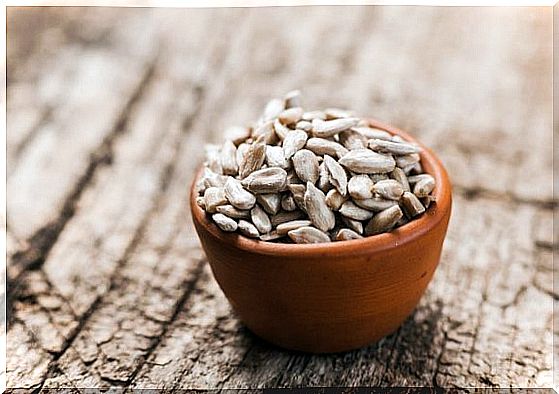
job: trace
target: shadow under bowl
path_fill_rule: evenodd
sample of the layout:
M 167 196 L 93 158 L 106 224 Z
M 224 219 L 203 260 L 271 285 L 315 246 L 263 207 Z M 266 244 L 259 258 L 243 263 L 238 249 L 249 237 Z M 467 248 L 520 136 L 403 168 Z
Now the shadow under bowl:
M 422 216 L 390 232 L 355 240 L 316 244 L 292 244 L 265 242 L 220 230 L 196 203 L 196 182 L 202 171 L 197 174 L 191 189 L 190 203 L 194 224 L 214 276 L 232 306 L 246 326 L 260 337 L 281 347 L 294 350 L 317 353 L 341 352 L 358 348 L 374 342 L 396 330 L 411 313 L 420 300 L 438 265 L 451 211 L 451 187 L 446 171 L 437 157 L 431 151 L 405 132 L 371 119 L 370 126 L 391 132 L 422 147 L 421 160 L 424 171 L 435 177 L 436 187 L 433 193 L 436 199 Z

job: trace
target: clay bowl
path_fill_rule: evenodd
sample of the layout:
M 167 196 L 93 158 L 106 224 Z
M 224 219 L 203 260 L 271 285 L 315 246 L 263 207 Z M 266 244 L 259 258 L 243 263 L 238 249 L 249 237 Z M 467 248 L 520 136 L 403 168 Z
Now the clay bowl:
M 451 211 L 451 187 L 446 172 L 441 163 L 431 151 L 403 131 L 371 120 L 370 125 L 401 136 L 406 140 L 418 143 L 423 149 L 421 157 L 424 170 L 435 177 L 437 185 L 434 194 L 437 200 L 421 217 L 391 232 L 356 240 L 307 245 L 275 243 L 253 240 L 234 233 L 223 233 L 196 204 L 194 184 L 191 190 L 191 210 L 195 227 L 216 280 L 236 312 L 249 329 L 267 341 L 288 349 L 317 353 L 339 352 L 358 348 L 374 342 L 396 330 L 411 313 L 420 300 L 438 265 Z

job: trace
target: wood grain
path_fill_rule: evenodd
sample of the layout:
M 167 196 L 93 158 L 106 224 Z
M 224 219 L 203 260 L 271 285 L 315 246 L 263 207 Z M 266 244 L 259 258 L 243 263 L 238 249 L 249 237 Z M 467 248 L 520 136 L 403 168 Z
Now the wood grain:
M 552 259 L 558 244 L 552 233 L 552 215 L 558 205 L 552 194 L 551 55 L 551 8 L 326 7 L 202 9 L 9 8 L 8 13 L 8 151 L 9 310 L 7 380 L 10 388 L 61 388 L 108 387 L 213 389 L 320 386 L 550 387 L 552 380 L 552 307 L 559 297 L 553 286 Z M 416 311 L 396 333 L 362 350 L 336 355 L 311 356 L 283 351 L 256 338 L 241 325 L 212 278 L 192 228 L 187 206 L 187 192 L 205 141 L 219 141 L 222 128 L 256 118 L 266 99 L 295 88 L 303 89 L 306 107 L 346 106 L 414 133 L 442 157 L 455 187 L 455 205 L 441 265 Z

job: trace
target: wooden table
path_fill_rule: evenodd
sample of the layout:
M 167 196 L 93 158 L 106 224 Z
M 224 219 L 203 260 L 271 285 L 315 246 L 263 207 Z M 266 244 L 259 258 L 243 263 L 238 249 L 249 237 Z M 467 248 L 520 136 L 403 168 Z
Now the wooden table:
M 321 7 L 245 9 L 147 9 L 65 8 L 8 10 L 7 174 L 8 310 L 7 385 L 12 388 L 105 387 L 214 389 L 317 386 L 399 386 L 536 387 L 552 385 L 552 306 L 559 296 L 553 287 L 552 256 L 558 247 L 552 236 L 552 215 L 558 205 L 552 194 L 552 8 Z M 439 270 L 417 309 L 396 333 L 366 348 L 343 354 L 313 356 L 280 350 L 256 338 L 239 322 L 213 279 L 191 223 L 187 203 L 188 188 L 207 141 L 218 141 L 225 126 L 245 123 L 257 117 L 267 99 L 297 87 L 303 91 L 306 107 L 345 106 L 410 131 L 440 154 L 454 184 L 454 211 Z

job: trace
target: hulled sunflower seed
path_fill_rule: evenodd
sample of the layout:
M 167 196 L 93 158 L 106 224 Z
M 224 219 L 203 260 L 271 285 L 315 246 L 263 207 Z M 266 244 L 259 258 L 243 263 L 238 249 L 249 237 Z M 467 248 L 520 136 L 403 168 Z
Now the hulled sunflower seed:
M 335 135 L 354 126 L 359 122 L 359 118 L 342 118 L 338 119 L 324 121 L 319 119 L 313 119 L 312 124 L 313 127 L 312 132 L 315 137 L 327 138 Z
M 311 151 L 316 154 L 321 156 L 326 154 L 340 158 L 345 155 L 348 151 L 345 147 L 335 141 L 331 141 L 323 138 L 319 138 L 313 137 L 314 138 L 309 138 L 305 146 L 305 148 Z
M 273 124 L 275 132 L 279 140 L 282 141 L 284 140 L 286 136 L 291 130 L 280 122 L 279 119 L 276 119 Z
M 241 184 L 250 191 L 256 194 L 262 194 L 277 193 L 285 188 L 287 180 L 287 173 L 284 169 L 277 167 L 271 167 L 255 171 L 250 174 L 241 181 Z
M 328 108 L 324 110 L 324 112 L 327 120 L 339 119 L 340 118 L 350 118 L 355 117 L 355 112 L 338 108 Z
M 319 179 L 317 185 L 319 189 L 326 193 L 334 186 L 330 183 L 330 177 L 329 172 L 324 162 L 322 162 L 319 167 Z
M 286 195 L 282 197 L 281 202 L 281 206 L 284 211 L 293 211 L 297 209 L 298 208 L 293 196 L 291 195 Z
M 282 124 L 287 125 L 291 125 L 297 123 L 302 117 L 304 110 L 300 107 L 293 107 L 283 111 L 278 115 L 278 119 Z
M 264 120 L 270 120 L 276 118 L 285 108 L 285 101 L 280 99 L 271 99 L 267 104 L 264 110 L 263 117 Z
M 337 189 L 332 189 L 327 192 L 325 199 L 326 203 L 330 209 L 334 211 L 338 211 L 342 204 L 348 200 L 347 196 L 342 196 Z
M 215 187 L 210 187 L 205 190 L 204 195 L 205 208 L 208 213 L 214 213 L 218 211 L 216 209 L 218 205 L 223 205 L 227 204 L 227 199 L 223 188 Z
M 247 210 L 253 207 L 256 202 L 256 199 L 254 195 L 248 191 L 244 189 L 240 181 L 234 178 L 229 177 L 224 187 L 225 195 L 230 204 L 239 209 L 243 210 Z
M 285 158 L 283 150 L 280 146 L 273 146 L 267 145 L 266 147 L 265 160 L 268 167 L 279 167 L 285 169 L 289 169 L 289 162 Z
M 292 194 L 294 200 L 299 209 L 305 211 L 304 202 L 304 196 L 306 189 L 305 185 L 301 184 L 291 184 L 287 186 L 289 190 Z
M 426 179 L 431 179 L 434 183 L 434 178 L 429 174 L 421 174 L 417 175 L 412 175 L 408 177 L 408 181 L 410 185 L 414 185 L 421 180 Z
M 436 197 L 432 195 L 431 195 L 424 197 L 420 198 L 421 201 L 425 208 L 426 209 L 428 209 L 431 204 L 435 202 L 436 202 Z
M 373 217 L 373 212 L 362 208 L 358 206 L 351 201 L 347 201 L 340 207 L 339 211 L 342 215 L 351 219 L 360 221 L 367 220 Z
M 420 201 L 414 194 L 409 192 L 405 192 L 400 199 L 399 203 L 403 211 L 406 215 L 410 219 L 420 215 L 425 212 L 425 208 Z
M 311 121 L 314 119 L 326 120 L 326 114 L 322 111 L 310 111 L 308 112 L 303 113 L 302 119 L 306 121 Z
M 238 228 L 240 233 L 248 237 L 253 238 L 258 238 L 260 234 L 257 228 L 251 223 L 245 220 L 240 220 L 238 223 Z
M 325 232 L 313 227 L 308 226 L 302 227 L 288 232 L 288 236 L 296 243 L 300 244 L 319 243 L 330 242 L 329 236 Z
M 344 169 L 338 162 L 328 155 L 324 155 L 324 163 L 329 173 L 330 177 L 330 181 L 343 197 L 347 194 L 347 185 L 348 181 L 347 179 L 347 175 Z
M 206 160 L 205 167 L 209 168 L 212 171 L 218 174 L 223 174 L 221 164 L 220 147 L 214 144 L 208 144 L 204 147 Z
M 297 123 L 295 127 L 308 133 L 309 132 L 312 130 L 312 123 L 311 123 L 308 121 L 302 120 L 298 122 Z
M 401 197 L 404 191 L 403 186 L 397 181 L 393 179 L 386 180 L 382 180 L 374 184 L 373 188 L 373 192 L 377 194 L 381 197 L 386 199 L 397 200 Z
M 242 160 L 239 166 L 239 175 L 241 179 L 245 178 L 253 172 L 260 169 L 265 161 L 266 145 L 263 141 L 256 141 L 252 144 L 251 144 L 244 155 Z
M 390 178 L 389 177 L 388 174 L 384 173 L 385 174 L 370 174 L 369 176 L 371 180 L 375 183 L 381 180 L 385 180 Z
M 257 127 L 252 131 L 252 137 L 258 140 L 264 141 L 267 144 L 276 144 L 278 141 L 278 137 L 275 131 L 273 124 L 274 122 L 270 120 L 265 122 Z
M 355 199 L 368 199 L 373 197 L 373 189 L 374 183 L 369 176 L 364 174 L 362 174 L 351 177 L 348 184 L 348 191 L 351 197 Z
M 404 191 L 405 192 L 411 191 L 410 190 L 410 186 L 407 177 L 402 169 L 398 167 L 396 167 L 390 174 L 391 178 L 397 181 L 401 184 Z
M 228 205 L 221 205 L 216 207 L 216 211 L 234 219 L 245 219 L 250 217 L 250 211 L 248 210 L 242 210 L 238 209 L 231 205 L 227 204 Z
M 224 133 L 225 140 L 230 140 L 237 146 L 243 142 L 251 136 L 251 128 L 247 127 L 239 126 L 233 126 L 226 129 Z
M 300 90 L 293 90 L 289 92 L 284 96 L 284 98 L 285 108 L 300 107 L 301 105 L 301 94 Z
M 352 130 L 364 136 L 367 140 L 372 139 L 378 139 L 391 140 L 392 135 L 388 132 L 387 131 L 376 128 L 370 127 L 353 127 Z
M 251 209 L 250 214 L 252 222 L 261 234 L 269 233 L 272 229 L 272 225 L 270 219 L 266 213 L 259 205 L 256 205 Z
M 350 229 L 358 233 L 359 234 L 363 234 L 364 229 L 363 224 L 361 221 L 356 220 L 343 216 L 341 216 L 341 218 L 342 222 L 346 224 Z
M 286 136 L 283 142 L 282 148 L 283 148 L 285 158 L 290 159 L 296 152 L 304 147 L 308 137 L 307 133 L 301 130 L 291 130 Z
M 224 231 L 229 232 L 233 232 L 237 230 L 238 226 L 237 222 L 234 220 L 220 213 L 212 214 L 212 218 L 215 223 L 216 223 L 218 227 Z
M 304 196 L 305 206 L 309 218 L 317 228 L 323 231 L 331 230 L 335 225 L 335 216 L 326 203 L 324 193 L 319 189 L 314 186 L 311 182 L 307 182 L 306 191 Z
M 403 213 L 398 205 L 394 205 L 396 206 L 391 207 L 376 214 L 368 223 L 365 227 L 364 232 L 366 236 L 378 234 L 389 231 L 393 228 L 403 215 Z
M 395 167 L 395 162 L 392 157 L 383 155 L 372 151 L 368 149 L 356 149 L 350 151 L 339 160 L 339 163 L 350 170 L 356 173 L 386 173 L 392 171 Z
M 318 180 L 319 176 L 319 163 L 317 158 L 315 154 L 309 150 L 303 149 L 296 152 L 292 159 L 293 166 L 299 179 L 304 182 L 308 181 L 314 184 Z
M 403 142 L 398 142 L 388 141 L 380 139 L 371 139 L 368 143 L 369 148 L 377 152 L 384 153 L 389 153 L 397 155 L 405 155 L 414 153 L 418 153 L 422 150 L 417 146 Z
M 236 152 L 237 148 L 233 142 L 229 140 L 226 140 L 221 150 L 221 162 L 223 174 L 228 175 L 236 175 L 238 171 L 238 167 L 236 159 Z
M 374 212 L 379 212 L 389 208 L 395 205 L 397 205 L 397 201 L 384 199 L 377 197 L 366 199 L 359 200 L 361 199 L 354 199 L 353 202 L 362 208 L 370 210 Z
M 281 198 L 279 194 L 275 193 L 270 194 L 257 194 L 256 199 L 258 203 L 267 213 L 271 215 L 275 215 L 279 211 L 280 207 L 280 202 Z
M 204 170 L 203 177 L 203 181 L 205 188 L 212 187 L 223 187 L 228 177 L 214 172 L 210 169 L 206 167 Z
M 367 148 L 368 141 L 366 137 L 352 129 L 341 132 L 339 135 L 339 140 L 342 145 L 349 150 L 359 149 L 363 149 Z
M 303 212 L 299 210 L 294 210 L 296 211 L 282 211 L 270 217 L 270 220 L 273 227 L 276 227 L 281 224 L 287 222 L 296 220 L 301 218 L 305 216 Z
M 354 231 L 350 229 L 345 228 L 338 230 L 338 231 L 335 236 L 335 239 L 338 241 L 350 240 L 363 238 L 363 236 Z
M 260 235 L 260 240 L 265 241 L 272 241 L 280 239 L 286 236 L 283 234 L 278 234 L 277 231 L 274 230 L 270 232 L 265 234 Z
M 293 221 L 287 222 L 279 224 L 276 228 L 277 233 L 281 235 L 286 234 L 290 231 L 298 228 L 307 226 L 311 226 L 312 224 L 310 220 L 295 220 Z
M 423 177 L 425 178 L 421 179 L 417 182 L 415 184 L 413 188 L 413 193 L 418 197 L 427 197 L 433 190 L 435 186 L 435 182 L 433 177 Z
M 395 157 L 396 165 L 397 167 L 404 168 L 419 162 L 420 158 L 419 154 L 415 153 L 410 154 L 398 156 Z

